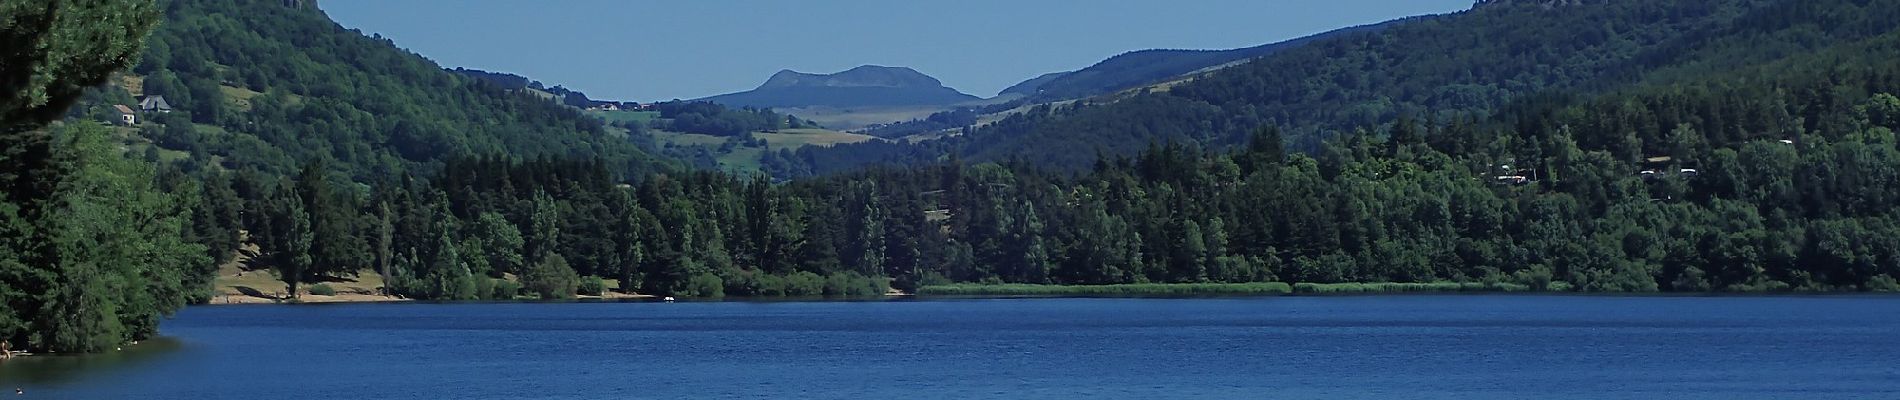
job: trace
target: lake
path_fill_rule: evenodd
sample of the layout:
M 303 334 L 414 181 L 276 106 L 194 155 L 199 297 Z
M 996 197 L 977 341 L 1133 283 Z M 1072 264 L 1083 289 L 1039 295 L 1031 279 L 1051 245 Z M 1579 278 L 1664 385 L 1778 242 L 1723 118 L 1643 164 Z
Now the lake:
M 1212 299 L 982 299 L 834 302 L 528 303 L 202 306 L 189 308 L 162 326 L 166 337 L 115 354 L 82 358 L 41 357 L 0 364 L 0 385 L 27 387 L 26 399 L 330 399 L 696 399 L 700 398 L 1047 399 L 1154 398 L 1667 399 L 1900 399 L 1900 297 L 1418 296 L 1216 298 Z

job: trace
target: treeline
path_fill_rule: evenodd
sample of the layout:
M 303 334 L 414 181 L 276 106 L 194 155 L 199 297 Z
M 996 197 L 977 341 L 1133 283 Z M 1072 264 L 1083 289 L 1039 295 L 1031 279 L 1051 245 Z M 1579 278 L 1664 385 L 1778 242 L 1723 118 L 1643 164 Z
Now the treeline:
M 514 273 L 531 287 L 539 276 L 612 278 L 625 290 L 681 296 L 834 294 L 859 295 L 961 282 L 1034 284 L 1443 282 L 1446 287 L 1516 287 L 1551 291 L 1632 292 L 1900 290 L 1900 216 L 1891 205 L 1900 200 L 1900 152 L 1892 130 L 1900 125 L 1900 80 L 1885 65 L 1835 67 L 1822 78 L 1788 78 L 1768 90 L 1758 86 L 1664 87 L 1592 99 L 1546 97 L 1522 102 L 1493 117 L 1400 121 L 1384 131 L 1354 133 L 1329 141 L 1313 156 L 1287 150 L 1279 130 L 1261 130 L 1237 153 L 1211 152 L 1180 144 L 1155 144 L 1135 157 L 1102 159 L 1085 175 L 1050 174 L 1023 162 L 965 164 L 955 159 L 928 167 L 874 170 L 777 184 L 713 173 L 660 176 L 622 187 L 596 163 L 478 160 L 455 163 L 429 185 L 379 186 L 358 209 L 390 211 L 355 214 L 394 232 L 390 247 L 349 254 L 392 254 L 397 289 L 416 297 L 465 298 L 482 290 L 437 292 L 417 288 L 472 287 L 458 279 L 496 280 Z
M 610 290 L 672 296 L 764 296 L 881 295 L 890 285 L 875 262 L 858 262 L 877 255 L 845 240 L 879 236 L 883 233 L 826 226 L 807 237 L 804 202 L 764 181 L 743 181 L 721 173 L 695 173 L 677 178 L 660 176 L 638 185 L 620 184 L 600 162 L 541 160 L 515 163 L 502 159 L 452 160 L 440 176 L 380 183 L 361 193 L 325 176 L 320 165 L 309 166 L 295 181 L 273 182 L 247 174 L 230 181 L 236 189 L 243 214 L 255 216 L 242 222 L 273 266 L 290 286 L 358 273 L 367 268 L 387 275 L 391 293 L 420 299 L 511 299 L 521 295 L 561 298 Z M 617 287 L 604 285 L 603 278 L 619 282 Z
M 864 133 L 873 136 L 892 139 L 912 135 L 967 127 L 973 125 L 977 122 L 980 115 L 976 109 L 965 108 L 933 113 L 925 118 L 881 125 L 865 129 Z
M 585 93 L 560 86 L 547 87 L 542 82 L 533 80 L 523 76 L 508 73 L 494 72 L 458 67 L 448 70 L 457 74 L 486 82 L 507 90 L 521 90 L 530 89 L 544 92 L 553 97 L 552 101 L 571 107 L 584 108 L 595 106 L 598 102 L 589 98 Z
M 661 118 L 649 122 L 648 127 L 661 130 L 719 136 L 742 136 L 753 132 L 814 127 L 811 123 L 789 115 L 781 115 L 768 109 L 742 108 L 736 109 L 713 103 L 700 101 L 674 101 L 655 104 Z

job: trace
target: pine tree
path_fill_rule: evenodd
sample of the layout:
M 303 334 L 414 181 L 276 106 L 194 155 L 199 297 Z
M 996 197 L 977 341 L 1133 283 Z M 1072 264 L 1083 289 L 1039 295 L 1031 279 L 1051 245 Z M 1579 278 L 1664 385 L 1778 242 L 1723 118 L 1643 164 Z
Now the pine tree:
M 299 297 L 298 286 L 312 270 L 314 259 L 312 252 L 313 234 L 311 230 L 310 218 L 301 201 L 291 197 L 285 197 L 278 201 L 277 215 L 273 226 L 281 230 L 273 233 L 273 238 L 277 241 L 272 248 L 279 279 L 286 283 L 289 295 L 292 299 Z

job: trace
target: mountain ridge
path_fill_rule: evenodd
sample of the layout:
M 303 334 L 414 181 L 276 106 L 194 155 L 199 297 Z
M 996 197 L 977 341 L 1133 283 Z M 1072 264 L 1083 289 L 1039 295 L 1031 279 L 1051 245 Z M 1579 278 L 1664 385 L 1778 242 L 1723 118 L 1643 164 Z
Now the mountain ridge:
M 875 65 L 863 65 L 846 70 L 829 74 L 804 73 L 787 69 L 779 71 L 758 87 L 752 90 L 696 99 L 736 107 L 771 108 L 789 108 L 819 106 L 834 107 L 909 106 L 943 106 L 982 99 L 942 85 L 940 80 L 907 67 L 894 67 Z

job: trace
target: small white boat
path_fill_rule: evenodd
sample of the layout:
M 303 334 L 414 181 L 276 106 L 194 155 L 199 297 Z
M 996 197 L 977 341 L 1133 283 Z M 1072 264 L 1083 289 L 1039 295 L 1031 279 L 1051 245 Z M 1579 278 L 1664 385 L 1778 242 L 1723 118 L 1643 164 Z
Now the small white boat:
M 676 298 L 669 296 L 663 297 L 663 301 L 668 302 L 674 302 Z

